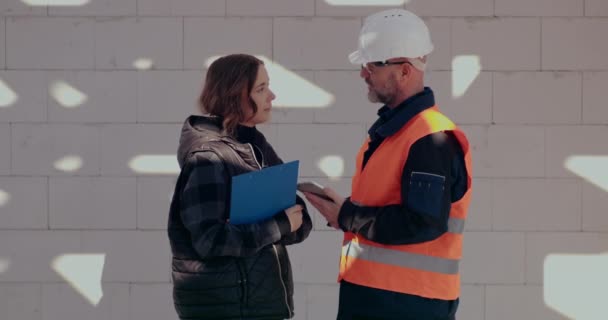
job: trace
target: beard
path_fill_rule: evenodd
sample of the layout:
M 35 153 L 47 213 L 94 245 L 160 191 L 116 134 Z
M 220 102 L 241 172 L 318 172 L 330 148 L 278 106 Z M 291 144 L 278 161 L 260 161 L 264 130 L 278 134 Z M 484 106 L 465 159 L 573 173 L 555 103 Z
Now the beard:
M 395 77 L 389 77 L 384 86 L 380 87 L 381 88 L 376 88 L 372 85 L 366 81 L 367 84 L 371 86 L 368 92 L 368 100 L 373 103 L 377 103 L 390 104 L 395 99 L 397 92 L 397 85 Z

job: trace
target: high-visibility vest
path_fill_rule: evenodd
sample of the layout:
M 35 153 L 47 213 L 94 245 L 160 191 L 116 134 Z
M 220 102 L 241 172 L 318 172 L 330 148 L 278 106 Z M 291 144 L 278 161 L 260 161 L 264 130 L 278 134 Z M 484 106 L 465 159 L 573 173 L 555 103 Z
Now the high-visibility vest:
M 346 232 L 344 236 L 338 281 L 344 280 L 359 285 L 429 298 L 445 300 L 454 300 L 460 296 L 459 262 L 462 254 L 463 231 L 471 194 L 472 165 L 469 144 L 464 133 L 435 107 L 424 110 L 413 118 L 395 134 L 385 139 L 368 161 L 364 169 L 362 165 L 365 152 L 368 148 L 369 138 L 363 144 L 358 154 L 356 172 L 352 182 L 351 201 L 362 206 L 403 205 L 401 180 L 403 171 L 411 146 L 420 139 L 430 134 L 443 131 L 453 132 L 463 150 L 467 174 L 467 190 L 463 197 L 451 205 L 447 232 L 434 240 L 422 243 L 403 245 L 384 245 L 369 240 L 358 234 Z

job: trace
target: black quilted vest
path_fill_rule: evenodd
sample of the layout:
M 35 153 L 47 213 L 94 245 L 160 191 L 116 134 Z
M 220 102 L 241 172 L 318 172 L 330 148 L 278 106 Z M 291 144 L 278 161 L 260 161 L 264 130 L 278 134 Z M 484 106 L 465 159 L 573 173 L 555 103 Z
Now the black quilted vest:
M 184 123 L 178 154 L 181 170 L 176 185 L 169 213 L 168 233 L 173 255 L 172 264 L 173 296 L 175 307 L 180 319 L 284 319 L 293 317 L 293 284 L 291 268 L 285 247 L 280 244 L 273 244 L 261 249 L 257 254 L 251 257 L 221 257 L 203 260 L 197 255 L 188 232 L 182 223 L 180 217 L 179 198 L 191 170 L 187 164 L 190 157 L 197 152 L 215 152 L 222 160 L 229 175 L 233 176 L 254 170 L 259 170 L 259 166 L 279 164 L 281 161 L 268 143 L 262 144 L 261 148 L 265 159 L 264 164 L 258 162 L 250 145 L 240 143 L 234 139 L 220 133 L 221 121 L 216 118 L 200 116 L 192 116 Z

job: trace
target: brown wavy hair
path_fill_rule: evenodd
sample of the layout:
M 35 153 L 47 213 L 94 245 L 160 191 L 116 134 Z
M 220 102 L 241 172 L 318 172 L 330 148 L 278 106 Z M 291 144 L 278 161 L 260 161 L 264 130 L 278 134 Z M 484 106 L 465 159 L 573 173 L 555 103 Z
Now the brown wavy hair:
M 205 82 L 202 92 L 199 99 L 199 106 L 202 112 L 223 118 L 223 125 L 224 133 L 234 136 L 239 123 L 246 121 L 245 114 L 245 108 L 252 107 L 254 116 L 257 112 L 257 106 L 250 96 L 251 92 L 256 80 L 259 67 L 264 64 L 262 60 L 247 54 L 231 54 L 220 58 L 214 61 L 210 66 L 207 71 Z

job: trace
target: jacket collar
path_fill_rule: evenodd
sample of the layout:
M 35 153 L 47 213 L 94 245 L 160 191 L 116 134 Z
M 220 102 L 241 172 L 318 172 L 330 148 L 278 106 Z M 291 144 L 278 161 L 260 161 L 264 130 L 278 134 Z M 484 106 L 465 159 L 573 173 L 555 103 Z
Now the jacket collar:
M 378 110 L 378 120 L 372 125 L 368 131 L 369 136 L 373 139 L 376 138 L 385 138 L 394 134 L 398 131 L 417 114 L 435 105 L 434 93 L 429 87 L 425 87 L 423 91 L 405 100 L 392 110 L 386 105 Z
M 256 162 L 255 153 L 252 146 L 246 143 L 242 143 L 230 136 L 223 133 L 222 126 L 222 119 L 218 117 L 208 116 L 191 115 L 186 120 L 182 128 L 180 139 L 180 144 L 178 150 L 178 161 L 181 168 L 190 154 L 194 152 L 199 151 L 207 144 L 211 142 L 221 142 L 235 150 L 240 157 L 248 163 L 255 166 Z M 255 135 L 254 139 L 263 144 L 267 142 L 261 133 L 253 128 L 256 131 L 251 134 Z

